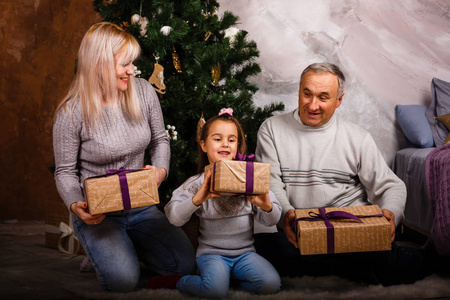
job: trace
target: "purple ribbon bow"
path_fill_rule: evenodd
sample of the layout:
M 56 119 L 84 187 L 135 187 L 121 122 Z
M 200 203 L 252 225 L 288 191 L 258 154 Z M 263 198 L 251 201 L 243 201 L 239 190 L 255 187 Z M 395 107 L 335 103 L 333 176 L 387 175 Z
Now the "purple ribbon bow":
M 237 150 L 236 156 L 234 160 L 241 161 L 254 161 L 255 159 L 255 154 L 244 154 L 244 155 L 242 154 L 238 151 Z
M 130 169 L 126 169 L 122 167 L 118 170 L 113 169 L 107 171 L 107 176 L 116 175 L 116 173 L 119 177 L 119 181 L 121 190 L 123 206 L 124 206 L 124 210 L 127 210 L 131 209 L 131 203 L 128 186 L 126 175 L 126 173 L 128 173 L 136 171 L 137 170 Z
M 236 156 L 234 160 L 239 161 L 246 161 L 246 189 L 245 194 L 250 196 L 253 192 L 254 184 L 254 166 L 253 162 L 255 159 L 255 155 L 253 154 L 244 155 L 237 151 Z
M 329 254 L 335 252 L 334 229 L 334 227 L 329 220 L 332 219 L 352 219 L 358 222 L 362 223 L 363 221 L 357 216 L 347 212 L 342 211 L 338 211 L 326 212 L 325 208 L 319 208 L 319 214 L 311 211 L 309 213 L 310 217 L 304 217 L 295 219 L 291 227 L 296 231 L 296 224 L 302 220 L 313 221 L 324 220 L 327 230 L 327 253 Z M 380 216 L 378 215 L 372 215 L 375 216 Z

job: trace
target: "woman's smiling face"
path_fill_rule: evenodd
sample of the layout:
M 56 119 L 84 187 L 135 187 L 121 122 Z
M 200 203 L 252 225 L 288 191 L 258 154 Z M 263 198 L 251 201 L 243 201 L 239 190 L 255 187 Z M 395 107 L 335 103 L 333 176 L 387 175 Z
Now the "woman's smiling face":
M 128 82 L 130 78 L 134 74 L 133 63 L 132 61 L 123 61 L 122 57 L 124 53 L 120 52 L 119 53 L 115 55 L 114 60 L 115 58 L 115 70 L 118 90 L 123 92 L 127 90 L 128 86 Z
M 233 160 L 236 156 L 238 145 L 238 131 L 235 124 L 233 122 L 220 120 L 215 120 L 211 125 L 208 132 L 206 139 L 200 141 L 200 145 L 203 151 L 207 154 L 209 162 L 213 163 L 220 160 Z

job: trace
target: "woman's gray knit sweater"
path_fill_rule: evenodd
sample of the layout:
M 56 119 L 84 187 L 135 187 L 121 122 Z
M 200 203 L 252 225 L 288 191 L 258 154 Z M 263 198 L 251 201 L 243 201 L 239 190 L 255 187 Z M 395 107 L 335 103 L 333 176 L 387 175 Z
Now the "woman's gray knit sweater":
M 102 120 L 92 129 L 87 130 L 84 122 L 80 103 L 78 99 L 73 99 L 67 103 L 67 107 L 71 106 L 74 100 L 74 110 L 71 115 L 67 109 L 62 109 L 57 113 L 53 127 L 53 147 L 56 167 L 54 176 L 59 194 L 68 208 L 73 202 L 84 201 L 82 190 L 82 183 L 83 179 L 93 176 L 104 174 L 111 169 L 118 169 L 122 167 L 126 169 L 139 169 L 143 167 L 145 150 L 148 149 L 151 157 L 151 164 L 169 171 L 170 155 L 170 144 L 166 133 L 160 104 L 155 92 L 151 85 L 144 79 L 134 78 L 138 97 L 142 112 L 142 120 L 138 123 L 133 122 L 124 112 L 121 106 L 116 110 L 111 107 L 104 107 Z

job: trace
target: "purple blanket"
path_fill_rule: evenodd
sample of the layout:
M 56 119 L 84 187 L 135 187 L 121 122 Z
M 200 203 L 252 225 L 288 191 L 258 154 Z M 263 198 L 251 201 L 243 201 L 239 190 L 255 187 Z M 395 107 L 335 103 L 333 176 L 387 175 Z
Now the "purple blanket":
M 426 167 L 425 171 L 426 175 L 426 181 L 428 197 L 430 199 L 434 216 L 433 224 L 427 244 L 432 245 L 441 256 L 450 257 L 450 144 L 444 144 L 431 152 L 428 156 L 426 162 Z

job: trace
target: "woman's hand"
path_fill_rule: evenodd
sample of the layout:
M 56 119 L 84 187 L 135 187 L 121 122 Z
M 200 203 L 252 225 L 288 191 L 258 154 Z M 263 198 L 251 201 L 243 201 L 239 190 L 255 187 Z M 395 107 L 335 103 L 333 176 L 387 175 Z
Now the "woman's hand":
M 83 201 L 79 201 L 77 202 L 73 202 L 69 209 L 87 224 L 90 225 L 95 225 L 100 223 L 104 220 L 105 216 L 106 215 L 100 214 L 96 215 L 92 215 L 87 212 L 87 203 Z
M 208 170 L 205 176 L 205 178 L 203 184 L 202 184 L 197 192 L 192 199 L 193 204 L 197 206 L 201 205 L 204 202 L 210 198 L 216 197 L 220 197 L 220 194 L 216 193 L 210 193 L 209 190 L 212 173 L 212 171 Z
M 254 196 L 247 196 L 247 200 L 253 204 L 254 205 L 261 208 L 263 210 L 267 212 L 271 212 L 273 207 L 273 205 L 271 201 L 268 193 L 265 193 L 267 194 L 263 194 Z
M 143 165 L 143 169 L 154 169 L 155 171 L 157 183 L 158 189 L 159 187 L 166 177 L 167 175 L 167 171 L 163 168 L 158 168 L 154 166 L 149 165 L 145 165 L 144 167 Z

